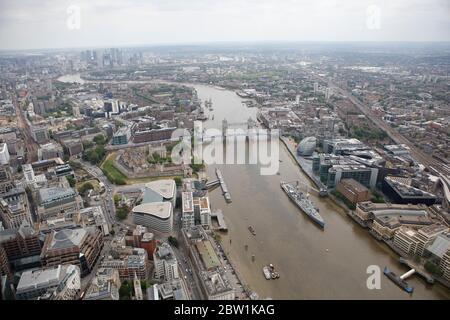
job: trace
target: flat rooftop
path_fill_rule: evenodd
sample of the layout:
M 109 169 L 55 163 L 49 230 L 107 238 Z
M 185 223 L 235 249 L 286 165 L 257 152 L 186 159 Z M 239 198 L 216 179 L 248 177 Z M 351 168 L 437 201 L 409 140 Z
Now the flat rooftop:
M 209 270 L 220 266 L 221 264 L 219 259 L 210 241 L 200 241 L 195 244 L 195 245 L 204 264 L 206 269 Z
M 156 217 L 160 219 L 169 219 L 172 213 L 172 204 L 169 202 L 157 202 L 155 203 L 147 203 L 139 205 L 133 208 L 132 212 L 134 213 L 138 213 L 151 215 Z
M 171 179 L 160 179 L 162 180 L 158 180 L 152 181 L 146 184 L 145 187 L 151 189 L 162 196 L 163 198 L 167 199 L 171 199 L 175 196 L 176 190 L 176 188 L 175 181 Z
M 185 213 L 189 212 L 193 212 L 194 210 L 193 205 L 194 207 L 193 200 L 193 193 L 191 192 L 182 192 L 182 211 Z

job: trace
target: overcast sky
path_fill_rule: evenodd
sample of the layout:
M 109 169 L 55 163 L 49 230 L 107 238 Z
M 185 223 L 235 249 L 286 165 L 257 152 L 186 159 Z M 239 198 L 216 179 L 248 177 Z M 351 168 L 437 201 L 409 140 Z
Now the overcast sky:
M 0 49 L 18 49 L 123 46 L 168 43 L 191 43 L 221 41 L 450 41 L 450 0 L 68 0 L 0 0 Z M 78 26 L 77 8 L 79 8 L 80 17 Z M 70 7 L 75 5 L 75 10 L 68 13 Z

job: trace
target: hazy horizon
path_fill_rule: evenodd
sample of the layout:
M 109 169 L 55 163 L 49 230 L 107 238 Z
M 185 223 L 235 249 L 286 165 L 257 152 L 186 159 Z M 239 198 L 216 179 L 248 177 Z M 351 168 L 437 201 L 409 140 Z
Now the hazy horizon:
M 345 1 L 331 0 L 306 1 L 302 0 L 192 0 L 188 1 L 174 0 L 60 0 L 2 0 L 0 4 L 0 50 L 75 49 L 89 48 L 184 45 L 219 43 L 286 42 L 450 42 L 450 0 L 391 0 L 349 0 Z

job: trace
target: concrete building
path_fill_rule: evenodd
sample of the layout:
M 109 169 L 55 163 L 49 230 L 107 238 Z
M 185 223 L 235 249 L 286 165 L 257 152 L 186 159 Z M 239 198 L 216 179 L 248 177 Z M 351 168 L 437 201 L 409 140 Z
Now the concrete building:
M 186 229 L 182 229 L 183 241 L 193 264 L 194 270 L 194 275 L 199 286 L 203 299 L 208 300 L 235 300 L 235 291 L 227 277 L 218 255 L 215 250 L 210 238 L 201 226 L 195 226 L 194 228 Z
M 77 296 L 80 290 L 80 271 L 78 266 L 72 265 L 58 265 L 50 268 L 26 271 L 22 273 L 16 291 L 16 298 L 19 300 L 32 300 L 36 299 L 55 300 L 74 300 Z
M 77 228 L 73 229 L 64 229 L 56 232 L 54 231 L 46 235 L 41 255 L 42 263 L 43 266 L 53 266 L 61 264 L 73 264 L 80 267 L 82 276 L 83 276 L 89 273 L 97 260 L 103 246 L 103 237 L 101 231 L 96 228 Z
M 441 265 L 441 269 L 443 273 L 443 277 L 448 281 L 450 281 L 450 250 L 447 250 L 442 259 Z
M 14 184 L 12 180 L 11 171 L 9 165 L 0 165 L 0 195 L 9 191 L 13 188 L 14 188 Z
M 30 206 L 26 192 L 23 188 L 13 188 L 6 193 L 0 194 L 0 216 L 6 228 L 14 229 L 18 229 L 24 223 L 31 225 L 32 221 Z
M 102 232 L 103 236 L 106 236 L 110 234 L 110 230 L 111 228 L 105 216 L 105 214 L 101 206 L 91 207 L 85 208 L 80 210 L 80 214 L 81 222 L 84 226 L 95 226 L 99 228 Z
M 30 184 L 35 182 L 35 173 L 33 168 L 31 164 L 25 164 L 22 166 L 22 170 L 27 183 Z
M 347 156 L 341 156 L 321 154 L 313 157 L 313 173 L 320 178 L 321 182 L 329 189 L 335 189 L 338 183 L 343 179 L 349 179 L 351 178 L 357 181 L 366 187 L 373 189 L 376 185 L 378 174 L 378 168 L 368 167 Z
M 41 253 L 42 245 L 40 240 L 40 236 L 39 232 L 34 229 L 30 225 L 24 224 L 18 229 L 7 229 L 0 231 L 0 246 L 3 250 L 9 263 L 14 264 L 22 259 L 32 257 L 39 257 Z M 40 264 L 40 259 L 37 259 L 39 266 Z
M 357 181 L 353 179 L 343 179 L 337 184 L 336 190 L 344 196 L 348 200 L 352 203 L 355 204 L 359 202 L 362 202 L 370 200 L 371 196 L 370 192 L 367 188 Z
M 350 139 L 338 138 L 340 139 L 331 139 L 323 141 L 323 151 L 328 154 L 342 155 L 352 151 L 359 150 L 365 150 L 369 148 L 363 143 L 360 140 L 352 138 Z
M 157 291 L 157 295 L 150 291 L 151 300 L 190 300 L 188 290 L 183 280 L 179 279 L 176 279 L 171 281 L 165 282 L 162 284 L 158 284 L 154 286 Z M 153 288 L 148 288 L 152 289 L 153 292 Z
M 70 157 L 71 156 L 76 156 L 82 154 L 84 149 L 81 139 L 66 139 L 61 142 L 63 146 L 67 151 Z
M 37 211 L 40 218 L 44 220 L 50 217 L 56 216 L 61 213 L 70 213 L 77 212 L 82 206 L 82 200 L 76 193 L 73 189 L 69 188 L 51 187 L 47 188 L 42 188 L 37 191 L 37 196 L 38 204 Z
M 106 268 L 99 268 L 94 278 L 83 299 L 86 300 L 119 300 L 119 291 L 121 284 L 119 273 L 118 269 Z
M 151 181 L 145 185 L 143 195 L 143 199 L 142 203 L 163 202 L 171 202 L 173 207 L 175 207 L 176 195 L 176 185 L 174 179 L 161 179 L 159 180 Z
M 123 280 L 134 280 L 135 275 L 141 280 L 146 280 L 148 276 L 149 272 L 149 267 L 148 258 L 146 250 L 141 248 L 136 248 L 126 247 L 124 248 L 117 249 L 117 253 L 113 256 L 109 256 L 101 262 L 101 266 L 105 268 L 110 268 L 118 270 L 120 279 Z
M 12 272 L 10 268 L 9 263 L 5 249 L 0 245 L 0 278 L 4 277 L 5 276 L 9 279 L 13 279 L 13 277 Z
M 209 198 L 208 196 L 205 196 L 201 197 L 194 197 L 193 201 L 195 218 L 196 224 L 201 224 L 204 228 L 208 229 L 211 225 L 211 210 L 209 202 Z
M 160 280 L 169 281 L 179 278 L 178 263 L 175 255 L 171 246 L 167 243 L 163 241 L 157 248 L 154 254 L 153 259 L 155 270 L 155 278 Z
M 372 222 L 371 233 L 376 237 L 380 239 L 392 239 L 395 233 L 403 224 L 411 227 L 418 228 L 433 224 L 433 221 L 430 216 L 429 208 L 423 205 L 407 205 L 365 202 L 358 203 L 354 212 L 356 216 L 364 222 Z
M 49 141 L 49 135 L 48 128 L 45 126 L 32 126 L 31 129 L 31 135 L 35 142 L 36 142 L 39 144 L 43 144 Z
M 173 226 L 173 208 L 171 202 L 157 202 L 153 203 L 148 203 L 142 204 L 137 206 L 132 209 L 134 222 L 136 224 L 142 225 L 154 231 L 162 233 L 171 233 Z
M 130 128 L 126 127 L 122 127 L 115 133 L 114 134 L 112 140 L 112 144 L 115 145 L 123 145 L 127 144 L 130 140 L 131 136 L 131 132 Z
M 402 177 L 398 177 L 386 176 L 383 182 L 382 190 L 386 195 L 396 203 L 405 204 L 424 204 L 430 206 L 436 203 L 437 199 L 437 196 L 428 192 L 419 189 L 414 187 L 409 183 L 405 183 L 405 179 Z
M 445 270 L 445 255 L 450 249 L 450 233 L 447 231 L 437 235 L 430 245 L 425 248 L 423 256 L 436 265 L 439 266 L 440 270 L 443 271 Z
M 46 160 L 56 158 L 63 158 L 64 156 L 63 148 L 58 144 L 50 142 L 42 145 L 41 146 L 38 150 L 38 160 Z
M 10 158 L 10 153 L 9 155 L 8 147 L 6 143 L 0 143 L 0 165 L 5 165 L 9 164 Z
M 195 226 L 194 204 L 193 199 L 193 193 L 191 192 L 182 192 L 182 214 L 181 216 L 182 228 L 189 228 Z

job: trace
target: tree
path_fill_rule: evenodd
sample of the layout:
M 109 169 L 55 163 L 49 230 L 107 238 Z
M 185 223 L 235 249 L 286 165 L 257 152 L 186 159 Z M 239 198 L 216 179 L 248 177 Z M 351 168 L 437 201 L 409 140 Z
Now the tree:
M 97 145 L 102 145 L 106 144 L 106 140 L 104 136 L 105 135 L 99 134 L 95 136 L 93 140 Z
M 140 282 L 142 291 L 145 292 L 149 286 L 148 282 L 145 280 L 141 280 Z
M 119 220 L 125 220 L 128 216 L 128 214 L 130 210 L 127 206 L 125 206 L 118 208 L 116 211 L 116 215 Z
M 120 300 L 130 300 L 132 295 L 132 287 L 130 283 L 126 280 L 124 281 L 123 281 L 121 286 L 119 290 L 119 296 Z
M 434 263 L 431 261 L 427 261 L 424 266 L 427 271 L 435 275 L 441 276 L 442 275 L 442 271 L 440 270 L 439 266 Z
M 75 187 L 76 183 L 76 181 L 74 177 L 72 176 L 66 176 L 66 178 L 71 188 Z
M 178 248 L 179 244 L 177 238 L 173 237 L 174 236 L 169 236 L 168 239 L 169 244 L 173 245 L 176 248 Z
M 82 186 L 81 185 L 78 189 L 78 192 L 82 194 L 84 194 L 89 190 L 94 190 L 94 186 L 89 182 L 84 183 Z
M 119 194 L 115 194 L 113 197 L 114 202 L 116 207 L 117 207 L 122 198 L 123 197 Z
M 174 180 L 176 184 L 176 186 L 181 186 L 182 184 L 182 179 L 179 177 L 175 177 Z

